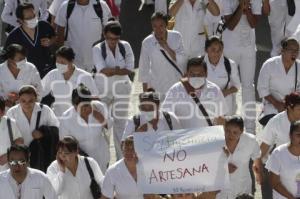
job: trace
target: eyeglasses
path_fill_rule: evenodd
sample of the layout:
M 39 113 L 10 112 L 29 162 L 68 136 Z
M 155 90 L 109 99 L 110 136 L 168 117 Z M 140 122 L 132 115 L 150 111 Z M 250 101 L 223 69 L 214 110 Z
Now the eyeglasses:
M 8 162 L 10 166 L 14 166 L 19 165 L 19 166 L 23 166 L 28 162 L 25 160 L 13 160 Z

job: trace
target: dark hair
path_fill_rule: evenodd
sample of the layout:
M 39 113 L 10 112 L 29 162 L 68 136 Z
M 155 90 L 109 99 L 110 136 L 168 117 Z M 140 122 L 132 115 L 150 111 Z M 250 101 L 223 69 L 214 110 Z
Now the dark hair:
M 154 89 L 152 88 L 148 88 L 146 92 L 140 93 L 139 98 L 139 100 L 140 102 L 149 101 L 153 102 L 158 105 L 160 104 L 159 93 L 156 93 Z
M 34 86 L 30 85 L 25 85 L 21 87 L 18 94 L 19 96 L 19 97 L 24 94 L 35 95 L 33 96 L 37 97 L 37 92 Z
M 104 27 L 103 31 L 105 35 L 108 32 L 110 32 L 114 34 L 115 35 L 120 36 L 122 33 L 122 28 L 120 23 L 118 23 L 120 22 L 114 19 L 115 18 L 110 18 L 109 20 Z
M 216 42 L 217 43 L 219 43 L 222 47 L 224 46 L 223 42 L 220 37 L 216 35 L 214 35 L 210 36 L 210 37 L 206 39 L 205 44 L 205 50 L 207 50 L 212 44 Z
M 56 52 L 56 57 L 59 57 L 57 56 L 64 58 L 69 61 L 71 62 L 72 61 L 75 59 L 75 54 L 72 48 L 67 46 L 63 46 L 59 48 Z
M 297 105 L 300 105 L 300 93 L 298 92 L 293 92 L 290 94 L 285 96 L 285 104 L 286 108 L 289 107 L 293 108 Z
M 238 126 L 243 132 L 244 126 L 244 122 L 242 117 L 240 116 L 235 115 L 233 116 L 227 116 L 225 119 L 225 126 L 227 125 L 231 125 Z
M 168 21 L 168 17 L 165 13 L 161 12 L 155 12 L 151 17 L 151 22 L 155 21 L 153 20 L 158 20 L 159 19 L 164 21 L 167 26 Z
M 5 103 L 5 99 L 1 96 L 0 97 L 0 109 L 1 111 L 5 111 L 5 107 L 6 107 Z
M 203 67 L 206 72 L 207 72 L 207 65 L 205 61 L 204 60 L 204 56 L 200 56 L 202 57 L 195 57 L 188 60 L 187 65 L 187 70 L 188 72 L 191 67 L 198 66 Z
M 288 44 L 293 42 L 298 44 L 299 46 L 297 39 L 294 37 L 287 37 L 289 38 L 285 38 L 281 41 L 281 45 L 282 49 L 286 49 L 288 45 Z
M 133 135 L 128 135 L 130 136 L 126 137 L 122 143 L 122 149 L 125 145 L 129 145 L 134 146 L 134 139 Z
M 294 121 L 296 122 L 291 122 L 290 131 L 290 135 L 292 135 L 295 131 L 299 129 L 300 131 L 300 121 Z
M 64 136 L 63 139 L 58 142 L 57 146 L 57 150 L 61 148 L 65 148 L 70 152 L 74 152 L 78 150 L 79 149 L 79 145 L 78 140 L 74 137 L 70 135 L 66 135 L 68 136 Z
M 90 91 L 85 85 L 81 83 L 77 88 L 73 89 L 72 94 L 72 104 L 75 106 L 79 105 L 82 102 L 88 102 L 92 101 L 92 96 Z
M 22 3 L 18 5 L 16 9 L 16 18 L 19 19 L 23 20 L 24 19 L 23 12 L 24 10 L 29 9 L 34 9 L 34 8 L 33 4 L 29 3 Z
M 11 152 L 20 152 L 24 153 L 25 159 L 28 163 L 29 159 L 30 153 L 28 146 L 27 146 L 23 144 L 18 145 L 14 144 L 12 146 L 7 149 L 7 158 L 8 160 Z
M 14 44 L 10 44 L 7 48 L 2 51 L 1 55 L 1 59 L 5 60 L 9 59 L 13 59 L 16 55 L 18 53 L 19 53 L 26 57 L 27 51 L 26 53 L 26 49 L 21 45 L 17 44 L 12 43 Z

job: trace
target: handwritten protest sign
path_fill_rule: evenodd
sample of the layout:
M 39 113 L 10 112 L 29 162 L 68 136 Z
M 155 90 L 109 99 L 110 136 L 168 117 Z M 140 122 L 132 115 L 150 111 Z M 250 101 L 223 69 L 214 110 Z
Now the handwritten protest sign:
M 228 186 L 229 181 L 229 177 L 226 157 L 222 149 L 225 145 L 225 141 L 223 127 L 219 126 L 208 127 L 195 129 L 188 129 L 172 131 L 165 131 L 157 133 L 134 133 L 134 139 L 135 149 L 139 160 L 137 165 L 138 173 L 138 186 L 144 194 L 151 193 L 167 194 L 176 193 L 182 193 L 201 192 L 221 190 Z

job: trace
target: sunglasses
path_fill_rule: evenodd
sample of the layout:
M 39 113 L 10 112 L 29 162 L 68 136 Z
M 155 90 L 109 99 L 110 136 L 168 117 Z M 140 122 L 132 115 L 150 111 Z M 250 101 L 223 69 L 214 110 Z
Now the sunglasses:
M 13 160 L 8 162 L 10 166 L 14 166 L 19 165 L 19 166 L 23 166 L 28 162 L 25 160 Z

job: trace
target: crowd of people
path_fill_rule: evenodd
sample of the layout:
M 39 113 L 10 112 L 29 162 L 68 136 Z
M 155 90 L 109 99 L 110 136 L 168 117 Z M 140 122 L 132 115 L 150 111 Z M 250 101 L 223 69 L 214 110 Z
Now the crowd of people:
M 1 18 L 6 27 L 6 38 L 1 55 L 0 74 L 0 198 L 15 199 L 107 199 L 154 199 L 158 198 L 187 199 L 193 198 L 208 199 L 238 199 L 254 198 L 255 181 L 262 185 L 262 199 L 300 199 L 300 62 L 299 48 L 300 36 L 300 3 L 295 0 L 155 0 L 155 11 L 149 20 L 153 31 L 142 41 L 137 71 L 135 75 L 135 57 L 129 42 L 122 40 L 122 27 L 118 20 L 121 11 L 114 0 L 6 0 Z M 223 124 L 226 147 L 222 150 L 228 158 L 229 188 L 200 193 L 158 194 L 144 194 L 137 185 L 137 167 L 138 157 L 134 148 L 134 133 L 149 133 L 206 127 Z M 271 55 L 262 65 L 256 87 L 254 81 L 256 65 L 256 42 L 255 29 L 262 15 L 266 15 L 271 29 L 272 50 Z M 139 95 L 139 113 L 128 119 L 130 97 L 134 80 L 142 83 L 143 91 Z M 260 113 L 256 112 L 255 87 L 263 101 L 263 107 Z M 110 137 L 112 136 L 117 162 L 111 163 Z M 239 90 L 242 94 L 242 104 L 237 103 L 236 94 Z M 242 115 L 236 116 L 237 106 L 241 107 Z M 258 121 L 262 128 L 262 132 L 256 132 Z

